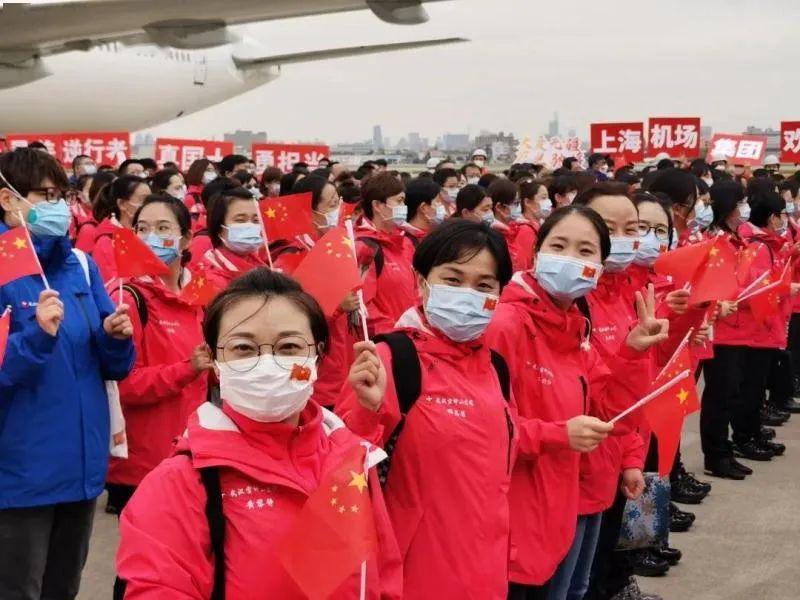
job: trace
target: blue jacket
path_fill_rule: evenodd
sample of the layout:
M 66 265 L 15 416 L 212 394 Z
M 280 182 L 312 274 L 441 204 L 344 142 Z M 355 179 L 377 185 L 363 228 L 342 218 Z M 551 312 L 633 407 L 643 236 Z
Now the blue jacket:
M 102 321 L 114 308 L 93 261 L 88 258 L 91 286 L 87 283 L 85 272 L 66 237 L 33 241 L 51 287 L 59 292 L 64 306 L 64 319 L 56 336 L 50 336 L 41 329 L 35 319 L 36 304 L 44 286 L 40 276 L 25 276 L 0 287 L 0 306 L 12 308 L 11 328 L 5 357 L 0 368 L 0 508 L 29 507 L 97 498 L 103 488 L 109 456 L 109 412 L 104 380 L 119 380 L 125 378 L 134 363 L 133 342 L 112 339 L 103 330 Z M 0 234 L 9 229 L 0 221 Z

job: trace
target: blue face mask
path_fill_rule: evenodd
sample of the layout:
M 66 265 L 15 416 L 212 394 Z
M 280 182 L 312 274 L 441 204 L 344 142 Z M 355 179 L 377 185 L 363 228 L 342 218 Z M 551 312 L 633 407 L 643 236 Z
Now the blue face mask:
M 793 201 L 792 202 L 791 200 L 786 202 L 786 211 L 787 215 L 793 215 L 796 211 L 795 205 Z
M 627 268 L 634 260 L 639 244 L 638 238 L 615 236 L 611 236 L 611 252 L 605 262 L 606 269 L 610 272 L 620 272 Z
M 562 301 L 573 301 L 578 298 L 585 296 L 595 289 L 600 276 L 603 270 L 602 266 L 591 262 L 565 256 L 541 253 L 537 256 L 534 276 L 542 287 L 552 296 Z
M 750 217 L 751 211 L 750 205 L 746 202 L 740 202 L 738 206 L 739 211 L 742 222 L 748 221 Z
M 174 262 L 179 257 L 179 238 L 162 238 L 154 233 L 151 233 L 143 240 L 161 261 L 168 265 Z
M 668 246 L 667 242 L 659 239 L 652 230 L 644 236 L 640 238 L 640 244 L 635 256 L 634 263 L 641 266 L 649 267 L 653 265 L 655 261 L 661 253 L 666 251 Z
M 704 205 L 695 208 L 695 222 L 697 226 L 701 229 L 707 228 L 711 223 L 713 219 L 713 210 L 710 206 Z
M 258 251 L 263 244 L 262 232 L 260 224 L 246 223 L 237 223 L 224 227 L 228 230 L 227 240 L 223 240 L 228 248 L 235 253 L 241 255 L 247 255 L 252 253 Z
M 54 204 L 44 201 L 32 204 L 24 198 L 23 200 L 32 207 L 27 216 L 28 228 L 33 235 L 40 238 L 51 237 L 63 237 L 68 233 L 71 215 L 69 208 L 64 199 L 60 199 Z
M 539 205 L 540 213 L 540 218 L 545 219 L 552 213 L 553 205 L 552 200 L 548 198 L 544 200 L 537 200 Z
M 464 288 L 438 284 L 429 285 L 429 294 L 425 307 L 425 314 L 429 323 L 452 340 L 461 343 L 477 339 L 483 334 L 492 318 L 498 300 L 496 296 L 479 292 L 470 288 Z
M 491 226 L 494 222 L 495 219 L 493 214 L 490 210 L 489 212 L 484 213 L 481 218 L 481 221 L 486 224 Z
M 510 206 L 510 220 L 515 221 L 521 219 L 523 214 L 521 203 L 517 203 Z
M 389 220 L 397 227 L 401 226 L 406 223 L 407 219 L 408 211 L 408 207 L 405 205 L 400 205 L 391 207 L 392 215 Z
M 432 219 L 432 223 L 433 222 L 437 224 L 441 224 L 445 220 L 446 216 L 446 211 L 445 206 L 441 204 L 435 207 L 435 214 Z

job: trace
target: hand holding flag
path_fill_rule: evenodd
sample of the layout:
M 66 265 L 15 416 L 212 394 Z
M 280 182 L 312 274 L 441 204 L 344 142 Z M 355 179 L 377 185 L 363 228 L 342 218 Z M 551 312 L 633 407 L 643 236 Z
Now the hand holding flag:
M 737 268 L 738 260 L 735 250 L 726 236 L 717 236 L 711 239 L 675 250 L 662 255 L 655 261 L 654 268 L 658 274 L 672 276 L 679 285 L 689 281 L 691 285 L 690 304 L 699 304 L 710 301 L 725 300 L 732 298 L 738 290 L 737 277 Z

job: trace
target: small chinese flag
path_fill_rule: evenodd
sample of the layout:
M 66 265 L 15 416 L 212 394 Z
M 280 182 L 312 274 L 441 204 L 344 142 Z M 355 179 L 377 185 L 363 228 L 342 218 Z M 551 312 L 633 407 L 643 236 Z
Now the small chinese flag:
M 20 227 L 16 227 L 0 235 L 0 286 L 28 275 L 41 275 L 42 273 L 39 262 L 26 231 Z
M 309 381 L 311 376 L 311 372 L 310 368 L 296 364 L 294 364 L 291 371 L 290 376 L 290 380 L 303 381 Z
M 352 243 L 344 228 L 337 227 L 332 229 L 321 238 L 307 254 L 304 260 L 293 272 L 292 277 L 298 281 L 304 289 L 318 301 L 326 315 L 331 316 L 347 294 L 361 285 L 359 269 L 355 261 Z
M 768 277 L 762 281 L 763 291 L 754 295 L 749 298 L 749 307 L 754 317 L 759 323 L 764 324 L 767 320 L 778 312 L 783 299 L 790 295 L 791 289 L 791 274 L 790 263 L 787 263 L 782 273 L 774 278 Z
M 267 232 L 268 240 L 272 242 L 282 239 L 291 240 L 298 236 L 306 234 L 312 237 L 316 236 L 311 214 L 312 194 L 310 192 L 270 198 L 260 200 L 260 206 L 263 222 Z
M 673 277 L 679 285 L 690 281 L 700 266 L 707 260 L 709 252 L 714 244 L 714 238 L 698 243 L 682 247 L 659 256 L 654 263 L 654 268 L 657 274 Z
M 11 316 L 11 310 L 8 306 L 0 317 L 0 367 L 2 366 L 9 335 Z
M 712 247 L 708 251 L 707 261 L 698 268 L 691 281 L 690 303 L 695 305 L 710 301 L 726 300 L 734 298 L 739 290 L 737 275 L 738 258 L 735 249 L 726 237 L 720 236 L 714 238 Z
M 489 311 L 493 311 L 497 308 L 498 299 L 494 297 L 487 297 L 484 303 L 483 309 Z
M 113 232 L 112 242 L 118 274 L 120 278 L 128 278 L 149 275 L 164 275 L 169 273 L 169 269 L 152 251 L 149 246 L 138 237 L 133 230 L 123 227 L 119 227 Z
M 188 285 L 181 291 L 180 298 L 190 305 L 205 307 L 222 291 L 208 279 L 205 273 L 201 270 L 194 275 Z
M 280 562 L 302 591 L 312 600 L 327 599 L 340 587 L 347 578 L 357 573 L 361 563 L 369 559 L 376 552 L 377 540 L 367 475 L 364 471 L 365 447 L 359 446 L 349 451 L 338 466 L 322 476 L 319 487 L 309 496 L 305 504 L 296 517 L 293 527 L 280 543 L 277 551 Z
M 755 244 L 746 248 L 739 253 L 737 268 L 737 280 L 739 285 L 743 286 L 746 284 L 750 274 L 750 270 L 758 252 L 759 247 Z
M 339 224 L 343 225 L 346 220 L 352 217 L 358 207 L 358 203 L 348 203 L 342 202 L 340 205 L 340 213 Z
M 593 278 L 596 276 L 597 270 L 596 268 L 586 265 L 588 266 L 584 266 L 582 273 L 582 277 Z

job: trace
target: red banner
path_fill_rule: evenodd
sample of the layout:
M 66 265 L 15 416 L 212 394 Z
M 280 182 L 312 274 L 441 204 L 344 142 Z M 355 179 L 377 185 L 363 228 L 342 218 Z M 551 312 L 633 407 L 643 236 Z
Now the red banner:
M 667 153 L 670 158 L 695 158 L 699 156 L 700 150 L 700 118 L 688 117 L 650 117 L 648 125 L 648 146 L 647 153 L 649 157 L 653 157 L 660 153 Z
M 616 168 L 632 163 L 641 162 L 644 158 L 644 127 L 642 122 L 630 122 L 626 123 L 591 123 L 591 144 L 593 153 L 609 154 L 614 161 Z
M 723 158 L 733 165 L 758 166 L 763 165 L 763 160 L 766 150 L 767 140 L 766 136 L 732 134 L 715 134 L 709 142 L 707 157 L 708 162 Z
M 58 158 L 66 168 L 71 168 L 75 157 L 82 154 L 90 156 L 98 165 L 109 164 L 115 167 L 131 156 L 130 143 L 130 134 L 126 132 L 94 132 L 90 133 L 27 134 L 8 134 L 6 138 L 7 144 L 10 149 L 27 146 L 30 142 L 39 141 L 45 144 L 49 153 Z
M 780 161 L 788 163 L 800 163 L 800 121 L 781 121 L 781 132 Z
M 205 158 L 214 162 L 219 162 L 225 156 L 233 153 L 233 142 L 191 139 L 157 138 L 155 148 L 155 160 L 161 165 L 167 162 L 173 162 L 177 164 L 180 170 L 184 171 L 188 170 L 192 163 L 196 160 Z
M 299 162 L 305 162 L 312 169 L 317 167 L 321 159 L 330 156 L 330 148 L 326 145 L 316 144 L 258 143 L 252 145 L 252 157 L 256 164 L 256 168 L 259 175 L 268 167 L 276 167 L 285 173 L 291 172 L 294 165 Z

